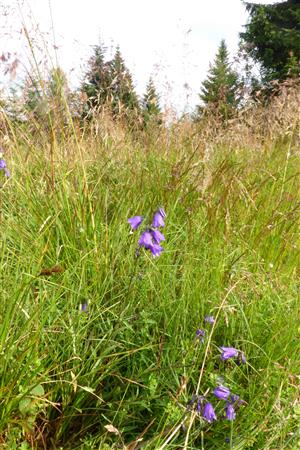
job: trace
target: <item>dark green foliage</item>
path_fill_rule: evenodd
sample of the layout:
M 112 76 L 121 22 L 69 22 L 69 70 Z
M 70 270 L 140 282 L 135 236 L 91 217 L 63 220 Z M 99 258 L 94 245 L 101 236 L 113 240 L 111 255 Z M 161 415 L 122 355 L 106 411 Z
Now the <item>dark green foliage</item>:
M 86 94 L 87 98 L 87 110 L 104 105 L 108 100 L 110 91 L 111 83 L 111 75 L 110 64 L 105 61 L 105 53 L 106 49 L 102 44 L 98 44 L 100 45 L 94 46 L 94 54 L 90 59 L 88 63 L 89 68 L 85 76 L 85 80 L 82 85 L 81 90 Z
M 300 60 L 300 0 L 289 0 L 284 2 L 278 3 L 271 5 L 263 5 L 250 3 L 246 3 L 246 8 L 250 15 L 250 19 L 244 32 L 240 34 L 242 45 L 247 54 L 262 65 L 261 75 L 264 85 L 273 80 L 285 80 L 286 78 L 299 76 L 300 72 L 299 60 Z
M 102 45 L 94 46 L 94 55 L 90 58 L 88 71 L 85 78 L 82 88 L 87 97 L 87 112 L 104 106 L 108 107 L 114 117 L 123 115 L 127 118 L 137 113 L 139 109 L 138 99 L 135 91 L 131 75 L 123 59 L 119 48 L 117 48 L 113 59 L 108 61 L 105 59 L 105 49 Z
M 199 95 L 205 106 L 198 106 L 197 115 L 199 117 L 207 110 L 211 110 L 225 120 L 232 116 L 238 107 L 240 100 L 240 84 L 237 73 L 231 68 L 228 52 L 225 40 L 222 40 L 219 47 L 214 63 L 210 65 L 210 66 L 207 78 L 202 84 L 201 93 Z
M 161 115 L 161 111 L 159 103 L 159 97 L 156 91 L 156 87 L 151 76 L 146 87 L 146 91 L 144 95 L 142 104 L 143 110 L 143 121 L 145 126 L 148 126 L 150 124 L 156 124 L 158 125 L 162 123 Z
M 125 64 L 124 60 L 118 47 L 116 50 L 113 60 L 109 62 L 110 69 L 111 83 L 110 93 L 111 95 L 112 110 L 114 115 L 118 115 L 123 113 L 127 116 L 133 112 L 138 112 L 139 106 L 138 99 L 134 87 L 131 74 Z

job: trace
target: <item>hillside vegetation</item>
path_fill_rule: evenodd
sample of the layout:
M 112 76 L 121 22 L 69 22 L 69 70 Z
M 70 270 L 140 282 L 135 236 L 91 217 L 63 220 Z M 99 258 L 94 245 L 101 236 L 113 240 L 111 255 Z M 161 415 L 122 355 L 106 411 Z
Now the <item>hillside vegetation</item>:
M 300 209 L 299 144 L 299 86 L 287 87 L 266 108 L 255 106 L 223 126 L 210 117 L 198 124 L 183 120 L 166 128 L 158 125 L 141 132 L 128 131 L 122 123 L 103 115 L 96 116 L 82 128 L 71 120 L 64 127 L 57 122 L 17 122 L 5 115 L 1 116 L 3 155 L 10 177 L 1 170 L 0 211 L 1 318 L 0 339 L 0 447 L 4 449 L 102 449 L 294 449 L 300 449 L 299 356 L 299 213 Z M 156 258 L 138 243 L 142 232 L 150 225 L 154 214 L 160 207 L 166 212 L 161 255 Z M 140 227 L 132 232 L 128 218 L 144 216 Z M 223 397 L 214 390 L 220 386 L 226 387 Z

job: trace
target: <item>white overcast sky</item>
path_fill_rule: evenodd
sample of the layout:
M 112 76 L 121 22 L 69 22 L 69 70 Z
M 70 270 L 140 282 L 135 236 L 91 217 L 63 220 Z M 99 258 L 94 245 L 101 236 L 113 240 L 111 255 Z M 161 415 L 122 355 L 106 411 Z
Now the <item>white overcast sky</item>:
M 44 33 L 46 44 L 50 51 L 53 47 L 53 34 L 51 30 L 51 13 L 53 19 L 55 43 L 58 48 L 57 53 L 58 64 L 68 73 L 74 87 L 77 83 L 85 69 L 85 64 L 92 51 L 92 46 L 98 43 L 100 39 L 109 48 L 119 45 L 126 63 L 132 74 L 138 94 L 142 95 L 149 76 L 153 76 L 164 104 L 171 104 L 178 110 L 190 109 L 197 103 L 201 82 L 205 78 L 210 62 L 213 60 L 221 39 L 226 39 L 232 57 L 238 49 L 238 35 L 242 30 L 248 16 L 241 0 L 101 0 L 21 0 L 21 7 L 10 9 L 16 0 L 0 0 L 0 6 L 9 6 L 5 20 L 6 25 L 17 32 L 21 29 L 21 13 L 28 27 L 32 29 L 31 16 L 38 25 L 40 31 Z M 1 36 L 2 47 L 1 51 L 16 51 L 22 58 L 21 42 L 25 35 L 11 36 Z M 277 1 L 262 0 L 258 3 L 270 4 Z

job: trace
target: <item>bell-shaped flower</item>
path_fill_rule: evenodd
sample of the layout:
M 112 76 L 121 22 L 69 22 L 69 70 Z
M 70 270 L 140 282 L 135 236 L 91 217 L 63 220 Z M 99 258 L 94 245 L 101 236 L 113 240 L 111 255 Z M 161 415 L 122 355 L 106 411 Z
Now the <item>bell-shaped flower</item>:
M 211 423 L 215 420 L 217 420 L 217 418 L 213 407 L 211 403 L 209 402 L 205 404 L 203 412 L 203 416 L 206 421 L 210 423 Z
M 153 243 L 152 236 L 150 232 L 150 231 L 147 230 L 142 233 L 138 242 L 140 246 L 145 247 L 143 248 L 150 249 L 152 252 Z
M 220 385 L 221 386 L 217 386 L 214 390 L 214 394 L 218 399 L 223 400 L 227 400 L 230 394 L 230 389 L 224 386 Z
M 196 333 L 196 337 L 198 338 L 201 343 L 205 342 L 204 341 L 205 334 L 205 330 L 199 329 L 197 329 Z
M 151 229 L 151 234 L 153 239 L 156 244 L 159 244 L 160 242 L 165 240 L 165 239 L 164 235 L 158 230 L 156 229 L 152 230 Z
M 152 244 L 149 248 L 150 249 L 153 256 L 154 257 L 159 257 L 161 253 L 164 249 L 160 245 L 156 244 Z
M 209 316 L 205 316 L 204 321 L 210 323 L 210 324 L 214 324 L 215 320 L 216 319 L 212 316 L 208 315 Z
M 226 414 L 226 418 L 231 421 L 235 420 L 236 416 L 236 413 L 233 405 L 229 403 L 228 403 L 225 409 Z
M 163 208 L 159 208 L 155 213 L 153 218 L 152 225 L 154 227 L 164 227 L 165 225 L 164 219 L 166 216 L 166 214 Z
M 238 356 L 239 352 L 237 349 L 230 347 L 220 347 L 221 351 L 222 349 L 221 359 L 224 361 L 234 357 Z
M 10 177 L 10 173 L 8 169 L 7 170 L 7 166 L 5 160 L 2 158 L 0 158 L 0 170 L 3 170 L 6 177 L 8 178 Z
M 137 229 L 140 225 L 143 219 L 143 216 L 135 216 L 133 217 L 128 219 L 129 224 L 130 224 L 133 231 Z

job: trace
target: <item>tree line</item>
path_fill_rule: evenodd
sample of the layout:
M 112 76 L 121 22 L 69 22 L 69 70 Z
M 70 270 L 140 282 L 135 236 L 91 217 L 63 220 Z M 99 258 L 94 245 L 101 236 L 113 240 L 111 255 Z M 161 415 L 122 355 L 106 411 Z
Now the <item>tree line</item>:
M 300 73 L 300 0 L 288 0 L 271 5 L 263 5 L 246 2 L 245 6 L 249 14 L 249 19 L 244 31 L 240 33 L 240 43 L 239 56 L 243 62 L 243 70 L 238 72 L 230 60 L 225 40 L 221 41 L 214 60 L 210 65 L 206 79 L 202 83 L 199 98 L 200 102 L 193 114 L 194 120 L 199 120 L 208 113 L 212 113 L 224 121 L 230 119 L 244 105 L 246 100 L 257 98 L 258 94 L 266 100 L 275 91 L 278 84 L 290 78 L 299 79 Z M 121 118 L 129 125 L 145 128 L 163 123 L 159 96 L 153 78 L 149 78 L 144 96 L 140 100 L 135 90 L 132 76 L 123 58 L 119 47 L 116 48 L 114 56 L 110 59 L 106 55 L 107 51 L 103 44 L 94 45 L 79 91 L 73 93 L 69 88 L 66 76 L 60 68 L 52 69 L 47 80 L 42 80 L 29 75 L 23 86 L 25 110 L 38 118 L 47 112 L 55 111 L 56 118 L 61 113 L 61 119 L 65 120 L 64 101 L 81 120 L 89 120 L 95 113 L 105 109 L 114 118 Z M 258 75 L 254 75 L 253 67 L 258 71 Z

